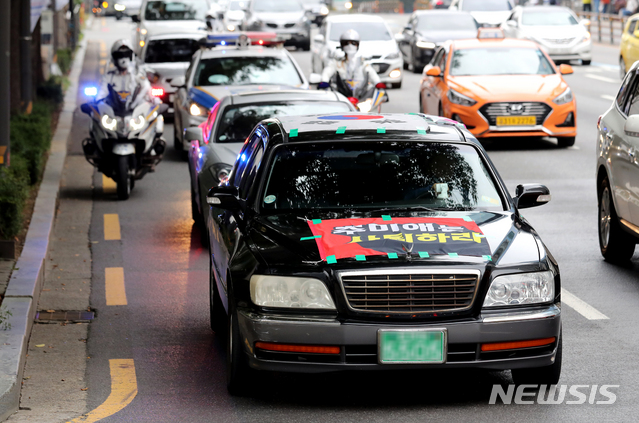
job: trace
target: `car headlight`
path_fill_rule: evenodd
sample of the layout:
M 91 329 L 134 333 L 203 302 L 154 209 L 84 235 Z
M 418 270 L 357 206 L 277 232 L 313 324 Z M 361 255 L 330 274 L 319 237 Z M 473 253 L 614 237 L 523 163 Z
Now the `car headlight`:
M 363 102 L 358 103 L 357 106 L 360 112 L 364 113 L 368 113 L 371 111 L 372 107 L 372 100 L 370 99 L 368 99 Z
M 129 122 L 130 128 L 135 131 L 142 129 L 144 126 L 146 121 L 143 115 L 139 115 L 136 119 L 131 119 Z
M 580 42 L 586 42 L 590 40 L 591 36 L 590 32 L 586 32 L 586 33 L 583 38 L 582 38 Z
M 565 91 L 553 100 L 554 104 L 560 105 L 568 103 L 572 101 L 573 99 L 573 95 L 571 90 L 568 86 Z
M 400 53 L 397 51 L 398 52 L 391 53 L 386 56 L 386 59 L 392 60 L 397 59 L 400 57 Z
M 329 10 L 327 6 L 322 6 L 320 9 L 320 14 L 323 15 L 327 15 L 329 12 Z
M 114 7 L 115 10 L 118 11 L 123 11 L 127 8 L 125 7 L 127 6 L 119 4 L 115 4 Z
M 106 129 L 111 131 L 115 131 L 117 128 L 117 120 L 105 114 L 106 115 L 103 115 L 101 120 L 102 126 Z
M 335 306 L 332 298 L 329 293 L 327 288 L 323 282 L 317 279 L 293 277 L 258 275 L 253 275 L 250 280 L 250 293 L 252 302 L 258 306 L 275 307 L 317 309 L 328 309 L 335 310 Z
M 471 98 L 459 93 L 452 89 L 449 89 L 447 96 L 448 98 L 452 103 L 464 106 L 469 106 L 469 107 L 474 105 L 478 102 Z
M 201 106 L 194 102 L 192 102 L 189 108 L 189 113 L 193 116 L 202 116 L 206 114 L 208 110 L 205 107 Z
M 542 271 L 544 272 L 524 273 L 507 275 L 495 277 L 491 283 L 487 293 L 483 304 L 483 308 L 487 308 L 504 306 L 523 305 L 551 302 L 555 296 L 555 286 L 554 275 L 552 271 Z
M 210 169 L 210 171 L 213 176 L 217 180 L 222 183 L 227 181 L 233 167 L 234 166 L 222 163 L 214 164 Z
M 147 29 L 142 28 L 140 31 L 141 35 L 146 35 L 147 33 Z
M 430 49 L 434 49 L 436 46 L 436 44 L 432 42 L 424 41 L 417 41 L 415 45 L 419 48 Z

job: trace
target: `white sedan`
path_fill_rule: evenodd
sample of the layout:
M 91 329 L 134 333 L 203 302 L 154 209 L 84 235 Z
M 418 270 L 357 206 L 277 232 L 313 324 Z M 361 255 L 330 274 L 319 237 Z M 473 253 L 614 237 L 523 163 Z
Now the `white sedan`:
M 516 7 L 507 21 L 501 25 L 507 37 L 514 38 L 530 39 L 542 46 L 553 60 L 560 61 L 581 60 L 584 65 L 590 65 L 592 58 L 592 43 L 591 36 L 586 27 L 587 21 L 579 21 L 573 11 L 565 7 L 549 6 Z

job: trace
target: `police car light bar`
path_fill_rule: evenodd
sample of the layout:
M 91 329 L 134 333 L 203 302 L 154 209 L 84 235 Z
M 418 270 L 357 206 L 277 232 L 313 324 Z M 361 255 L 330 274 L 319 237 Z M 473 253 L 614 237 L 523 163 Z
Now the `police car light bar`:
M 94 86 L 88 86 L 84 88 L 84 92 L 85 96 L 92 97 L 97 96 L 98 92 L 98 88 Z
M 504 39 L 505 35 L 502 29 L 498 28 L 479 28 L 477 36 L 478 39 Z
M 210 48 L 218 46 L 232 46 L 255 45 L 270 46 L 284 43 L 285 39 L 278 37 L 276 33 L 268 32 L 245 32 L 241 33 L 227 32 L 229 33 L 209 34 L 199 42 L 204 47 Z

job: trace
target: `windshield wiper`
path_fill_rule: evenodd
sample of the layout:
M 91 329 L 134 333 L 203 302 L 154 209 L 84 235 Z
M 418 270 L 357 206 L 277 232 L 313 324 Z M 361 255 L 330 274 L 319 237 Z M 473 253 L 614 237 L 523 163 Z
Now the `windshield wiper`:
M 381 212 L 394 211 L 430 211 L 428 212 L 446 211 L 450 209 L 436 208 L 430 208 L 423 206 L 408 206 L 406 207 L 395 207 L 389 208 L 369 209 L 365 209 L 366 212 L 371 213 Z

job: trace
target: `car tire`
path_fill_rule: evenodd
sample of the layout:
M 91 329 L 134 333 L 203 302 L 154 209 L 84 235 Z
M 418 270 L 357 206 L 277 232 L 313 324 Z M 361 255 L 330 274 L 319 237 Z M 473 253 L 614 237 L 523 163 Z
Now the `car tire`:
M 623 263 L 629 261 L 632 257 L 634 253 L 636 243 L 636 239 L 622 229 L 615 209 L 608 178 L 605 176 L 600 185 L 598 195 L 598 230 L 600 251 L 605 260 L 612 263 Z
M 439 103 L 438 110 L 438 116 L 443 117 L 447 117 L 443 115 L 445 114 L 444 113 L 443 108 L 441 103 Z
M 401 81 L 397 83 L 391 83 L 390 86 L 392 89 L 401 89 L 402 85 L 402 83 Z
M 117 171 L 115 176 L 116 182 L 116 191 L 118 200 L 126 200 L 130 197 L 131 185 L 130 181 L 131 177 L 129 173 L 129 156 L 118 156 Z
M 403 66 L 402 64 L 404 70 L 408 70 L 409 69 L 409 65 L 407 61 L 405 59 L 403 62 Z
M 590 60 L 582 60 L 582 65 L 586 66 L 590 65 L 592 61 Z
M 576 138 L 577 137 L 574 136 L 570 137 L 559 137 L 557 138 L 558 146 L 564 148 L 570 147 L 574 145 L 575 143 Z
M 178 122 L 174 122 L 174 148 L 178 151 L 180 152 L 183 151 L 183 146 L 178 136 L 177 123 Z
M 513 382 L 517 385 L 529 384 L 536 385 L 556 385 L 560 379 L 562 360 L 562 335 L 560 331 L 556 355 L 554 363 L 549 366 L 534 368 L 513 369 L 511 370 Z
M 300 44 L 300 48 L 304 51 L 310 51 L 311 45 L 310 38 L 309 40 L 304 42 Z
M 412 73 L 418 74 L 422 73 L 424 67 L 417 64 L 415 60 L 414 59 L 411 62 Z
M 236 396 L 246 396 L 249 392 L 250 382 L 252 378 L 252 374 L 246 355 L 243 350 L 241 336 L 237 319 L 237 313 L 231 308 L 229 303 L 228 327 L 227 338 L 227 388 L 230 394 Z
M 220 336 L 224 336 L 227 328 L 227 322 L 228 318 L 221 299 L 214 275 L 212 259 L 210 256 L 210 326 L 213 331 Z
M 619 60 L 619 64 L 620 78 L 622 81 L 625 77 L 627 72 L 626 71 L 626 67 L 625 62 L 622 56 L 620 56 Z

